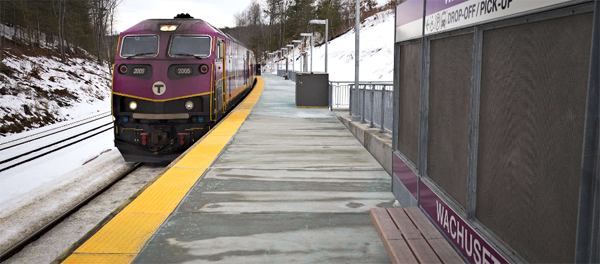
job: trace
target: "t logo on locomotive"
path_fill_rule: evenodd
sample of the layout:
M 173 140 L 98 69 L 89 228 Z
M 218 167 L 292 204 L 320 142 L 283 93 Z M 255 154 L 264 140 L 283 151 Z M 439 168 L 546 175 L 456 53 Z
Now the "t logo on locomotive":
M 166 85 L 162 81 L 158 81 L 154 83 L 152 87 L 152 90 L 155 95 L 159 96 L 165 93 L 166 91 Z

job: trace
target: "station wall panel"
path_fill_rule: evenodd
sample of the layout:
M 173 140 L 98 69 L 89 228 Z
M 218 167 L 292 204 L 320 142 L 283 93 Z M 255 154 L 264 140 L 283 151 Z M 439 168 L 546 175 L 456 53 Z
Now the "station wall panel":
M 592 26 L 592 12 L 577 15 L 483 31 L 483 47 L 477 179 L 477 197 L 476 218 L 519 253 L 527 261 L 533 263 L 562 262 L 573 262 L 575 246 L 585 111 L 589 69 Z
M 420 94 L 421 59 L 421 42 L 416 42 L 411 44 L 401 45 L 400 48 L 399 76 L 399 104 L 398 127 L 398 148 L 413 164 L 418 165 L 419 120 Z
M 429 100 L 427 167 L 427 175 L 466 209 L 466 196 L 467 190 L 469 127 L 472 67 L 473 55 L 473 33 L 457 36 L 444 38 L 431 41 L 430 46 Z

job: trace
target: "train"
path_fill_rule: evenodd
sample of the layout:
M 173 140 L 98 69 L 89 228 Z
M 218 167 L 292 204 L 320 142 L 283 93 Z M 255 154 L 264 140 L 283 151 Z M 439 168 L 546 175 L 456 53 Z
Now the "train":
M 255 73 L 255 58 L 253 52 L 241 42 L 201 19 L 196 19 L 188 14 L 179 14 L 172 19 L 151 19 L 145 20 L 120 33 L 113 68 L 111 93 L 112 99 L 112 114 L 114 118 L 114 143 L 126 162 L 171 162 L 202 137 L 250 91 L 256 82 Z

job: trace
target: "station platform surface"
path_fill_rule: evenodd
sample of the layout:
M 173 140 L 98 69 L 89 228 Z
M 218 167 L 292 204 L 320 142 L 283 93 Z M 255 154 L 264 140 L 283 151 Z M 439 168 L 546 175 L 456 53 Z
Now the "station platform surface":
M 152 189 L 157 184 L 178 188 L 159 181 L 169 177 L 177 178 L 180 173 L 189 172 L 197 176 L 189 178 L 189 188 L 182 187 L 181 195 L 155 195 L 158 204 L 162 204 L 172 196 L 180 198 L 168 206 L 161 205 L 166 211 L 155 212 L 152 202 L 142 202 L 137 213 L 128 209 L 143 197 L 143 193 L 68 257 L 64 263 L 74 262 L 167 263 L 197 263 L 204 262 L 247 263 L 390 263 L 389 258 L 369 215 L 369 209 L 376 207 L 391 207 L 395 199 L 391 191 L 391 179 L 381 166 L 336 117 L 328 109 L 295 108 L 294 83 L 275 76 L 264 76 L 247 99 L 204 140 L 210 141 L 209 137 L 222 137 L 221 148 L 209 162 L 201 160 L 212 157 L 200 148 L 204 141 L 199 144 L 144 192 Z M 141 219 L 134 223 L 116 223 L 114 227 L 108 227 L 125 212 Z M 127 229 L 146 225 L 155 225 L 140 231 L 131 231 Z M 137 236 L 133 242 L 127 242 L 128 236 Z M 231 133 L 228 140 L 223 134 Z M 240 116 L 238 110 L 247 112 Z M 231 122 L 239 123 L 237 128 Z

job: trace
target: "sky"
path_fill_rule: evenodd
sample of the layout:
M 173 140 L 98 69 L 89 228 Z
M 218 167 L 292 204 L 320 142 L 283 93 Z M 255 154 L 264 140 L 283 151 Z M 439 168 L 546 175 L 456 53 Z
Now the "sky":
M 251 0 L 123 0 L 117 8 L 116 30 L 120 32 L 125 30 L 146 19 L 161 18 L 172 18 L 180 13 L 189 13 L 192 17 L 202 19 L 219 28 L 235 26 L 234 15 L 243 11 L 250 5 Z M 383 4 L 387 0 L 376 0 L 379 4 Z
M 123 0 L 117 8 L 117 21 L 116 29 L 120 32 L 125 30 L 146 19 L 161 18 L 172 18 L 181 13 L 189 13 L 192 17 L 202 19 L 219 28 L 227 26 L 231 27 L 235 26 L 234 15 L 246 9 L 252 0 Z

